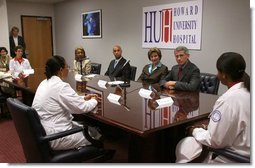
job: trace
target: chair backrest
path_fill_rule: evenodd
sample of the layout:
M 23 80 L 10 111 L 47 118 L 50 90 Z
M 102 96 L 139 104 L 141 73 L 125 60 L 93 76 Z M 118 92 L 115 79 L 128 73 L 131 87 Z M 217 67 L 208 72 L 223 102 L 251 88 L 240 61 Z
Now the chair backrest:
M 136 81 L 135 80 L 137 67 L 133 66 L 131 66 L 130 80 Z
M 7 101 L 7 105 L 10 112 L 17 132 L 26 158 L 27 163 L 28 162 L 48 162 L 53 155 L 53 152 L 51 148 L 49 143 L 47 142 L 42 141 L 41 138 L 46 135 L 46 133 L 41 123 L 38 115 L 35 109 L 32 108 L 24 104 L 17 99 L 15 98 L 8 98 Z
M 97 63 L 91 63 L 91 72 L 89 73 L 94 74 L 100 74 L 101 70 L 101 64 Z
M 219 78 L 218 80 L 217 75 L 208 73 L 200 73 L 200 81 L 201 79 L 200 86 L 200 92 L 211 94 L 213 94 L 217 95 L 218 94 L 219 82 Z

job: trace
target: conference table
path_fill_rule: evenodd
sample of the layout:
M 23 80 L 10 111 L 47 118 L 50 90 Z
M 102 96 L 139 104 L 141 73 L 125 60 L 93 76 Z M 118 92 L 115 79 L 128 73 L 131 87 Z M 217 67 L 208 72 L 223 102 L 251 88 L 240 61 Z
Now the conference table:
M 161 89 L 158 85 L 144 85 L 141 83 L 133 81 L 128 81 L 128 85 L 115 84 L 107 85 L 103 87 L 98 83 L 103 82 L 107 83 L 116 80 L 106 76 L 98 75 L 94 75 L 82 78 L 78 83 L 73 73 L 69 73 L 69 77 L 65 80 L 70 84 L 73 89 L 78 89 L 77 84 L 83 84 L 86 89 L 76 91 L 80 95 L 84 95 L 90 93 L 98 94 L 102 100 L 99 104 L 98 109 L 90 113 L 80 114 L 84 117 L 89 119 L 118 129 L 125 132 L 129 135 L 128 154 L 128 162 L 132 163 L 137 162 L 141 163 L 148 162 L 160 162 L 162 163 L 174 161 L 169 158 L 173 158 L 176 144 L 179 140 L 185 136 L 185 128 L 188 124 L 207 118 L 213 108 L 214 103 L 218 99 L 218 95 L 207 94 L 198 92 L 185 92 Z M 25 96 L 22 100 L 31 105 L 34 94 L 39 84 L 43 79 L 43 75 L 42 70 L 35 70 L 35 74 L 29 76 L 28 82 L 28 86 L 20 88 Z M 157 100 L 163 99 L 168 97 L 171 97 L 173 101 L 172 105 L 160 108 L 158 108 Z M 153 92 L 152 98 L 148 98 L 142 97 L 139 93 L 142 88 Z M 109 98 L 110 94 L 117 95 L 121 98 L 117 103 L 113 103 Z M 15 83 L 12 85 L 18 88 L 19 86 Z M 5 82 L 12 84 L 9 80 Z
M 99 109 L 94 113 L 87 113 L 83 115 L 96 121 L 121 129 L 129 134 L 128 161 L 132 163 L 135 162 L 141 163 L 148 162 L 158 162 L 162 163 L 169 162 L 174 162 L 169 158 L 174 158 L 175 147 L 179 140 L 185 136 L 185 129 L 188 124 L 204 119 L 208 118 L 209 113 L 212 111 L 214 103 L 218 99 L 218 95 L 207 94 L 198 92 L 188 92 L 168 90 L 169 89 L 163 90 L 157 85 L 148 86 L 138 82 L 130 81 L 130 86 L 124 87 L 117 85 L 111 85 L 105 88 L 99 87 L 99 81 L 103 80 L 108 82 L 112 80 L 106 76 L 97 76 L 86 82 L 86 93 L 97 93 L 102 99 Z M 171 97 L 174 102 L 171 106 L 157 109 L 155 100 Z M 152 90 L 154 94 L 153 98 L 150 99 L 140 96 L 139 92 L 141 88 Z M 120 102 L 114 103 L 109 100 L 109 94 L 113 94 L 121 96 Z

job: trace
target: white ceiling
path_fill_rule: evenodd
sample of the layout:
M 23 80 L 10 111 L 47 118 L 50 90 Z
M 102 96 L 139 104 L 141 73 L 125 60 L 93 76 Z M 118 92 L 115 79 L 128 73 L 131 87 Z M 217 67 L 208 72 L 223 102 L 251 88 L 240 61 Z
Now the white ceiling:
M 8 2 L 28 2 L 39 3 L 43 3 L 52 4 L 64 1 L 65 0 L 5 0 Z

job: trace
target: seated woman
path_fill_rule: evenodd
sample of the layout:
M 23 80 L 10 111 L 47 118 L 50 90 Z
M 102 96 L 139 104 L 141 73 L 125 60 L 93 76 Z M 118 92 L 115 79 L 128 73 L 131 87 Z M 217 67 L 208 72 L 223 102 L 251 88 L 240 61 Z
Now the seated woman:
M 151 62 L 150 64 L 144 66 L 142 73 L 138 79 L 138 82 L 141 82 L 145 84 L 152 84 L 159 83 L 160 80 L 163 79 L 168 72 L 168 68 L 160 62 L 162 55 L 160 49 L 156 48 L 151 48 L 148 52 L 148 57 Z
M 9 70 L 9 63 L 12 58 L 12 57 L 9 56 L 8 53 L 7 49 L 4 47 L 0 47 L 0 71 L 3 76 L 5 76 L 7 71 Z M 1 90 L 4 93 L 11 96 L 15 96 L 15 92 L 14 88 L 10 87 L 9 84 L 8 84 L 4 82 L 0 82 Z
M 75 59 L 73 65 L 74 63 L 74 71 L 77 73 L 83 75 L 85 75 L 90 74 L 91 68 L 91 62 L 90 60 L 86 58 L 86 54 L 84 49 L 81 47 L 79 47 L 75 49 Z M 81 68 L 82 70 L 82 74 L 81 73 Z
M 7 72 L 9 69 L 9 63 L 12 58 L 8 55 L 8 52 L 6 48 L 4 47 L 0 47 L 0 71 L 3 72 Z
M 10 72 L 12 75 L 14 79 L 14 82 L 16 82 L 20 85 L 23 86 L 27 86 L 27 76 L 28 75 L 24 74 L 24 70 L 32 69 L 28 59 L 22 57 L 23 53 L 23 47 L 19 45 L 15 47 L 15 52 L 16 56 L 12 59 L 10 61 L 9 68 Z
M 188 132 L 190 136 L 185 138 L 179 142 L 176 148 L 176 162 L 182 163 L 189 162 L 198 157 L 202 151 L 202 144 L 214 148 L 227 148 L 232 150 L 235 152 L 244 156 L 250 156 L 250 149 L 251 141 L 250 136 L 251 132 L 250 117 L 251 113 L 250 102 L 250 77 L 245 72 L 246 64 L 244 58 L 240 54 L 232 52 L 228 52 L 221 55 L 217 61 L 216 66 L 218 71 L 217 75 L 222 84 L 227 86 L 228 90 L 217 100 L 210 115 L 209 114 L 210 120 L 208 126 L 202 125 L 204 124 L 191 127 Z M 215 157 L 210 152 L 204 162 L 211 163 L 227 163 L 234 162 L 220 155 Z
M 77 122 L 73 121 L 73 114 L 77 114 L 86 113 L 92 111 L 97 105 L 100 98 L 95 94 L 91 94 L 84 96 L 80 96 L 73 90 L 69 84 L 63 81 L 68 75 L 68 66 L 64 58 L 60 56 L 53 56 L 47 60 L 45 68 L 45 74 L 47 79 L 43 80 L 38 87 L 33 101 L 32 107 L 37 111 L 43 126 L 45 128 L 46 134 L 50 134 L 59 132 L 71 129 L 79 125 Z M 62 150 L 78 148 L 84 146 L 92 144 L 87 140 L 82 132 L 78 132 L 78 133 L 67 136 L 63 138 L 52 141 L 51 144 L 52 148 L 58 150 Z

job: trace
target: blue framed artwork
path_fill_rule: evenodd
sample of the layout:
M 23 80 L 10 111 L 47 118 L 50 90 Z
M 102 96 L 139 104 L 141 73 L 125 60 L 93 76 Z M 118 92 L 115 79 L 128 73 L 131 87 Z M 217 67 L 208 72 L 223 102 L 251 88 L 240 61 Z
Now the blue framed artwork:
M 82 38 L 102 38 L 102 29 L 101 10 L 93 10 L 95 11 L 91 11 L 82 13 Z

